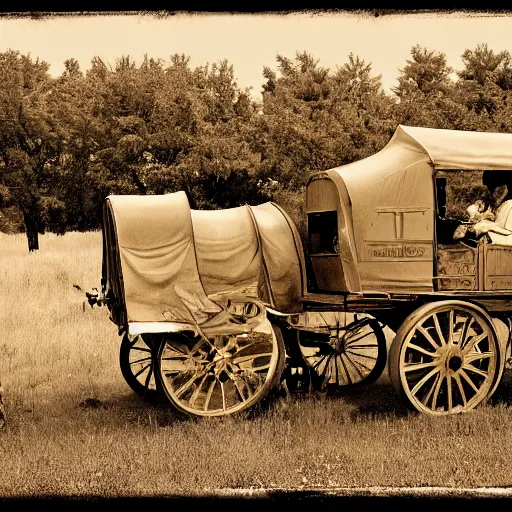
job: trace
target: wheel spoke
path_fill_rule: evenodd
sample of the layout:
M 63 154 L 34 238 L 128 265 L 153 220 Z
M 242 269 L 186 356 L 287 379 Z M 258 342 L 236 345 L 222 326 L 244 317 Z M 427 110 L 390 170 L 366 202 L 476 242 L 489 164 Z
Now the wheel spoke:
M 329 382 L 332 383 L 337 383 L 339 382 L 338 369 L 337 364 L 336 357 L 331 357 L 330 361 L 329 362 L 329 373 L 330 377 Z
M 349 371 L 346 364 L 342 357 L 340 357 L 339 360 L 340 361 L 343 368 L 343 372 L 345 375 L 349 385 L 353 384 L 353 381 Z
M 361 367 L 369 372 L 373 369 L 372 368 L 359 361 L 356 359 L 348 357 L 348 355 L 346 354 L 344 355 L 348 358 L 347 359 L 353 363 L 355 363 Z M 358 356 L 357 354 L 353 356 Z M 363 357 L 361 356 L 360 356 L 358 357 Z
M 166 350 L 169 351 L 174 352 L 178 354 L 186 356 L 190 356 L 190 352 L 187 350 L 185 350 L 181 347 L 174 343 L 172 344 L 168 342 L 166 344 Z
M 340 355 L 343 356 L 347 357 L 346 358 L 351 364 L 361 379 L 364 379 L 364 375 L 363 374 L 353 360 L 348 357 L 344 354 Z
M 153 374 L 153 368 L 151 363 L 148 373 L 148 374 L 145 381 L 145 388 L 148 389 L 151 378 Z
M 495 355 L 491 352 L 480 352 L 476 353 L 471 353 L 467 355 L 464 357 L 464 361 L 466 364 L 470 364 L 478 360 L 488 359 L 494 356 Z
M 327 355 L 323 357 L 313 366 L 313 369 L 316 369 L 319 375 L 323 374 L 328 363 L 328 358 L 329 360 L 330 355 Z
M 442 372 L 440 372 L 436 384 L 435 382 L 435 387 L 433 396 L 432 401 L 432 409 L 434 412 L 437 408 L 437 401 L 442 383 L 443 381 L 443 376 Z
M 467 321 L 465 325 L 465 330 L 462 334 L 461 339 L 459 343 L 461 349 L 463 349 L 468 339 L 468 334 L 471 327 L 474 322 L 475 318 L 471 316 L 468 323 Z
M 248 398 L 246 399 L 243 393 L 243 389 L 249 385 L 243 379 L 239 379 L 225 368 L 224 371 L 228 376 L 233 383 L 238 392 L 239 395 L 243 402 L 250 398 L 251 394 L 248 393 Z M 240 382 L 242 381 L 245 385 L 245 386 L 240 387 Z
M 485 378 L 486 378 L 490 375 L 488 373 L 476 368 L 470 364 L 464 364 L 462 368 L 468 371 L 470 371 Z
M 450 308 L 449 315 L 449 332 L 448 345 L 453 345 L 453 338 L 454 330 L 453 332 L 454 326 L 454 310 Z
M 376 344 L 369 344 L 367 345 L 362 345 L 352 346 L 346 345 L 347 348 L 348 346 L 350 350 L 361 350 L 378 349 L 378 345 Z M 348 349 L 345 350 L 348 351 Z
M 376 356 L 365 354 L 356 353 L 351 350 L 347 350 L 346 349 L 345 354 L 350 354 L 354 356 L 362 357 L 366 359 L 374 360 L 374 361 L 378 359 L 378 357 Z
M 344 385 L 347 381 L 346 375 L 345 368 L 341 359 L 341 356 L 337 356 L 339 357 L 335 357 L 337 379 L 337 383 L 339 386 Z
M 463 401 L 464 406 L 466 406 L 468 401 L 467 400 L 466 396 L 461 380 L 460 375 L 456 372 L 453 376 L 458 388 Z
M 251 366 L 247 368 L 248 367 L 241 366 L 240 369 L 245 371 L 249 370 L 253 372 L 261 372 L 269 369 L 271 365 L 271 361 L 268 362 L 259 366 Z
M 226 403 L 226 398 L 225 394 L 224 383 L 223 382 L 219 380 L 220 385 L 221 389 L 222 401 L 222 407 L 223 411 L 226 411 L 227 406 Z
M 240 356 L 236 358 L 231 359 L 234 364 L 238 365 L 241 363 L 247 362 L 253 360 L 264 357 L 271 357 L 273 353 L 261 353 L 257 354 L 252 354 L 245 356 Z
M 203 407 L 203 411 L 208 411 L 208 407 L 217 381 L 215 378 L 210 385 L 207 394 L 205 398 L 205 402 Z
M 461 375 L 472 388 L 475 392 L 476 393 L 478 393 L 479 390 L 474 383 L 470 377 L 465 371 L 462 367 L 459 371 L 460 377 Z
M 432 315 L 435 327 L 441 346 L 445 346 L 446 342 L 444 337 L 440 326 L 438 317 L 436 313 Z M 437 351 L 437 346 L 436 349 Z
M 480 342 L 486 338 L 487 338 L 487 334 L 484 332 L 470 339 L 467 344 L 463 347 L 462 352 L 462 353 L 465 357 L 470 352 L 473 347 L 477 346 Z
M 452 387 L 451 380 L 451 376 L 450 372 L 447 372 L 446 375 L 447 396 L 448 404 L 448 412 L 452 411 L 453 405 Z
M 141 374 L 149 367 L 152 366 L 149 363 L 148 364 L 142 367 L 141 370 L 140 370 L 135 374 L 134 375 L 135 379 L 136 378 Z
M 430 357 L 435 358 L 439 355 L 435 352 L 430 352 L 426 350 L 419 346 L 412 343 L 409 343 L 407 346 L 408 348 L 426 355 Z
M 417 329 L 433 347 L 436 351 L 439 347 L 426 329 L 420 325 L 420 326 L 417 327 Z
M 464 324 L 459 342 L 459 347 L 463 347 L 468 334 L 469 329 L 474 320 L 475 319 L 471 316 L 472 317 L 466 317 L 464 323 Z
M 417 395 L 416 394 L 423 385 L 436 373 L 440 371 L 440 367 L 436 367 L 428 373 L 419 381 L 417 383 L 411 391 L 412 396 L 413 395 Z
M 182 396 L 185 391 L 187 391 L 198 378 L 202 377 L 202 375 L 199 375 L 195 374 L 184 384 L 177 390 L 176 389 L 175 394 L 178 398 Z
M 130 365 L 133 365 L 141 363 L 145 361 L 151 361 L 152 358 L 150 357 L 146 357 L 144 358 L 132 361 L 129 362 Z
M 180 351 L 177 351 L 172 348 L 168 346 L 167 346 L 164 351 L 165 355 L 166 356 L 162 355 L 161 360 L 187 359 L 192 358 L 191 354 L 186 354 Z
M 346 346 L 351 346 L 349 345 L 354 344 L 363 339 L 369 336 L 369 335 L 373 334 L 373 331 L 370 331 L 357 338 L 349 338 L 347 342 L 346 341 Z
M 243 346 L 244 347 L 240 347 L 231 355 L 234 356 L 240 352 L 248 348 L 252 347 L 257 343 L 255 342 L 249 342 L 249 343 Z
M 332 355 L 328 355 L 326 359 L 327 360 L 326 362 L 323 381 L 323 386 L 324 386 L 329 383 L 331 378 L 332 372 L 331 367 Z
M 431 386 L 430 390 L 423 400 L 422 401 L 422 402 L 426 406 L 435 389 L 441 377 L 441 373 L 438 373 L 435 378 L 433 385 Z
M 408 363 L 404 365 L 404 372 L 409 372 L 417 370 L 421 370 L 429 368 L 436 367 L 439 363 L 435 361 L 430 361 L 432 362 L 422 363 Z
M 250 384 L 249 379 L 245 378 L 249 376 L 252 377 L 252 380 L 257 379 L 259 384 L 261 381 L 260 375 L 249 370 L 244 370 L 243 373 L 238 373 L 241 371 L 235 368 L 235 373 L 232 373 L 233 369 L 232 367 L 230 372 L 226 367 L 224 371 L 232 381 L 235 385 L 242 399 L 245 401 L 249 400 L 254 394 L 253 390 L 251 388 Z M 247 399 L 243 394 L 243 389 L 247 390 Z M 241 391 L 240 387 L 240 383 L 244 384 Z M 231 365 L 228 360 L 228 365 L 232 366 Z
M 195 405 L 195 404 L 201 393 L 202 388 L 209 374 L 205 374 L 196 389 L 193 393 L 189 400 L 189 402 L 191 406 Z
M 188 355 L 176 354 L 178 355 L 169 356 L 165 357 L 161 357 L 161 361 L 165 361 L 182 360 L 191 360 L 199 364 L 200 364 L 200 362 L 195 360 L 192 356 Z

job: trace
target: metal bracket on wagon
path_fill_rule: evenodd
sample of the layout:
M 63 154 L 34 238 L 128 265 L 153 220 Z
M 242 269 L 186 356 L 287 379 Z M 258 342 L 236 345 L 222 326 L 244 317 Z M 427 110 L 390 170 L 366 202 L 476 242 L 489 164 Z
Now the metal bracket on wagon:
M 91 289 L 96 291 L 96 293 L 85 292 L 86 297 L 89 304 L 92 308 L 95 304 L 96 305 L 100 307 L 104 305 L 108 302 L 109 299 L 102 294 L 99 293 L 97 288 L 96 288 Z
M 265 306 L 266 310 L 269 315 L 280 321 L 285 323 L 287 327 L 290 327 L 297 331 L 306 331 L 315 333 L 320 332 L 329 332 L 327 327 L 314 325 L 312 326 L 307 324 L 306 318 L 308 313 L 282 313 L 266 305 Z

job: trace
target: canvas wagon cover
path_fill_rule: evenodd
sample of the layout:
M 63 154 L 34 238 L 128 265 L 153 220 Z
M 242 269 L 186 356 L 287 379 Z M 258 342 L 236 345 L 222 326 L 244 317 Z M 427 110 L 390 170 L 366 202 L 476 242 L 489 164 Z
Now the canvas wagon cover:
M 433 169 L 454 170 L 512 170 L 512 134 L 426 128 L 399 125 L 391 139 L 383 149 L 367 158 L 320 173 L 336 182 L 341 180 L 348 193 L 347 201 L 351 215 L 350 221 L 358 259 L 351 264 L 360 277 L 361 288 L 351 290 L 419 291 L 430 292 L 433 288 L 433 250 L 435 207 Z M 312 180 L 311 190 L 316 186 Z
M 219 307 L 207 297 L 212 294 L 231 291 L 239 291 L 254 296 L 284 312 L 297 312 L 301 310 L 304 265 L 301 245 L 295 227 L 285 213 L 274 203 L 211 211 L 191 210 L 185 192 L 179 192 L 162 195 L 134 196 L 130 195 L 110 196 L 105 200 L 103 278 L 107 293 L 118 300 L 117 314 L 113 313 L 113 321 L 119 326 L 137 322 L 159 322 L 163 330 L 165 322 L 189 322 L 191 312 L 199 322 L 205 311 L 215 312 Z
M 512 134 L 426 128 L 399 125 L 387 145 L 380 151 L 366 158 L 327 171 L 338 174 L 343 180 L 348 190 L 353 207 L 362 210 L 360 220 L 364 219 L 366 213 L 376 201 L 390 205 L 417 206 L 422 202 L 419 196 L 425 195 L 426 189 L 432 188 L 432 167 L 448 170 L 512 170 Z

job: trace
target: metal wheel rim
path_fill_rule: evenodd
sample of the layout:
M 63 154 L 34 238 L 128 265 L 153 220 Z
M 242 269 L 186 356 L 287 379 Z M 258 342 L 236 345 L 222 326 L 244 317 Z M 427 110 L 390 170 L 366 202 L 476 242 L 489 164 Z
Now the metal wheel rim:
M 266 318 L 258 328 L 246 335 L 219 335 L 207 339 L 199 337 L 187 342 L 173 338 L 166 338 L 160 351 L 158 361 L 160 376 L 164 390 L 172 403 L 179 409 L 187 414 L 203 416 L 219 416 L 236 413 L 246 409 L 258 402 L 273 383 L 280 359 L 279 348 L 274 329 Z
M 322 386 L 334 385 L 339 386 L 347 386 L 357 384 L 367 379 L 378 364 L 379 350 L 378 334 L 373 327 L 377 321 L 370 317 L 362 317 L 351 322 L 345 327 L 346 321 L 344 313 L 335 312 L 332 319 L 327 319 L 325 314 L 318 313 L 323 321 L 324 327 L 329 327 L 329 347 L 317 348 L 305 347 L 299 342 L 303 356 L 311 368 L 322 380 Z M 304 339 L 305 333 L 301 333 L 300 337 Z M 308 337 L 313 335 L 307 332 Z
M 498 356 L 499 346 L 493 329 L 482 315 L 468 308 L 461 306 L 443 306 L 420 319 L 407 335 L 401 348 L 399 360 L 399 375 L 405 394 L 413 406 L 419 411 L 433 415 L 445 415 L 466 412 L 473 409 L 487 398 L 494 384 L 499 365 Z
M 128 364 L 133 376 L 146 390 L 153 391 L 157 390 L 156 382 L 153 368 L 152 349 L 144 340 L 143 335 L 136 335 L 130 342 L 130 348 L 128 358 Z

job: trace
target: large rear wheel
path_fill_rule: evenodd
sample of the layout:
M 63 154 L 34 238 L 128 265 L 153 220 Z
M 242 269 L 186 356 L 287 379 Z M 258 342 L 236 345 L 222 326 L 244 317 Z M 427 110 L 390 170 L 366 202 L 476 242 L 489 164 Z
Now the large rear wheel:
M 245 411 L 261 401 L 278 382 L 284 365 L 284 345 L 280 329 L 274 325 L 265 317 L 258 327 L 246 334 L 237 334 L 189 337 L 182 334 L 170 334 L 165 336 L 159 347 L 156 366 L 157 376 L 168 399 L 175 408 L 183 413 L 193 416 L 223 416 Z
M 495 389 L 503 371 L 503 359 L 497 335 L 491 319 L 485 310 L 473 304 L 462 301 L 451 300 L 426 304 L 409 315 L 399 329 L 390 349 L 389 373 L 392 384 L 399 395 L 409 407 L 422 413 L 439 416 L 466 412 L 487 401 Z

